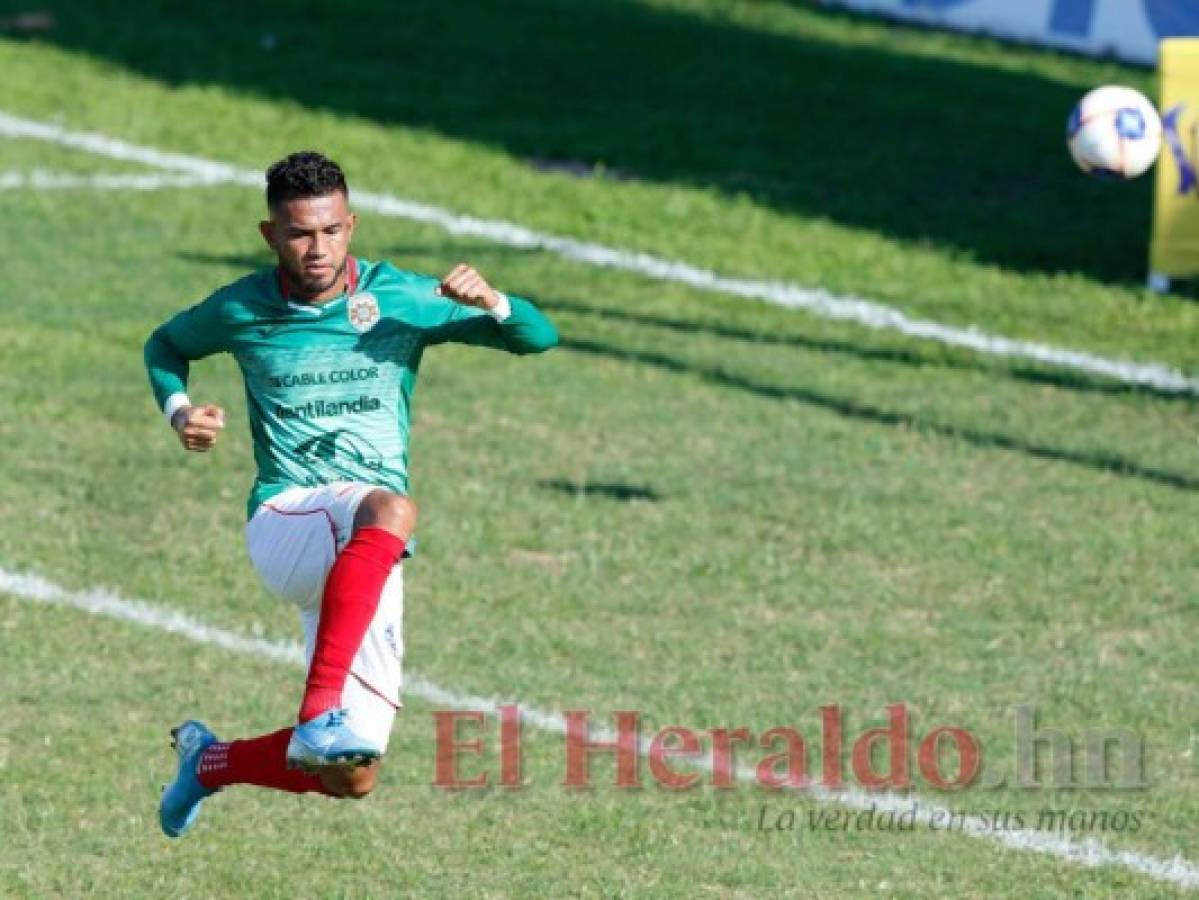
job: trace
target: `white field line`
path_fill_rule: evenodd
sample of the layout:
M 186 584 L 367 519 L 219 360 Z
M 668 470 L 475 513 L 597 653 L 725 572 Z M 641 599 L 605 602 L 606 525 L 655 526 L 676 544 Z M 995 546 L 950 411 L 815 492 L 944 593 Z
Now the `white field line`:
M 186 188 L 224 183 L 228 180 L 215 180 L 194 175 L 167 172 L 147 173 L 96 173 L 83 175 L 35 169 L 28 172 L 14 171 L 0 171 L 0 190 L 30 189 L 37 190 L 57 190 L 84 189 L 149 191 L 167 188 Z
M 885 330 L 999 357 L 1026 359 L 1174 393 L 1199 394 L 1199 379 L 1159 362 L 1142 363 L 982 332 L 974 327 L 963 328 L 909 317 L 900 310 L 869 300 L 785 282 L 729 277 L 679 261 L 539 232 L 506 221 L 481 219 L 386 194 L 354 190 L 354 203 L 359 209 L 436 225 L 453 234 L 479 237 L 502 245 L 551 252 L 573 261 L 635 273 L 663 281 L 680 283 L 701 290 L 752 298 L 826 318 L 851 322 L 876 330 Z M 188 155 L 166 152 L 97 134 L 70 131 L 58 125 L 34 121 L 0 112 L 0 136 L 40 140 L 109 158 L 141 163 L 161 170 L 194 175 L 210 183 L 231 182 L 261 188 L 264 180 L 260 172 Z
M 1011 849 L 1032 852 L 1089 867 L 1120 867 L 1184 889 L 1199 888 L 1199 869 L 1180 855 L 1167 860 L 1132 851 L 1113 850 L 1093 838 L 1076 840 L 1033 830 L 1010 831 L 990 829 L 980 818 L 954 816 L 946 809 L 919 799 L 851 790 L 837 791 L 815 786 L 800 791 L 816 803 L 833 804 L 859 810 L 872 809 L 909 815 L 919 824 L 943 830 L 951 817 L 957 831 L 974 838 L 988 840 Z M 147 602 L 123 598 L 107 590 L 71 591 L 37 576 L 13 573 L 0 568 L 0 592 L 43 604 L 66 607 L 176 635 L 199 644 L 213 646 L 235 653 L 303 667 L 304 654 L 300 644 L 245 636 L 206 624 L 181 612 Z M 406 692 L 443 707 L 484 712 L 496 718 L 504 701 L 461 693 L 438 686 L 417 676 L 406 676 Z M 522 721 L 542 731 L 564 734 L 567 726 L 562 716 L 511 701 L 520 707 Z M 741 765 L 735 770 L 738 781 L 756 784 L 755 770 Z M 591 740 L 613 741 L 616 735 L 609 729 L 593 729 Z M 713 765 L 710 758 L 696 762 L 696 768 L 710 773 Z M 641 754 L 648 755 L 649 739 L 642 739 Z

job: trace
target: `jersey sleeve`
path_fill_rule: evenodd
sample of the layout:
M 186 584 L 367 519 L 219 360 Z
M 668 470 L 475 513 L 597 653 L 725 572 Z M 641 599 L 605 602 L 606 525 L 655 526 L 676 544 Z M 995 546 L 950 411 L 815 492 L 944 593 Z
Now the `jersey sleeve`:
M 154 331 L 144 345 L 144 360 L 154 398 L 160 409 L 172 395 L 186 392 L 190 362 L 228 349 L 228 331 L 221 317 L 221 295 L 217 293 L 199 304 L 178 313 Z
M 501 323 L 484 310 L 467 306 L 440 298 L 434 312 L 433 321 L 425 330 L 425 343 L 430 345 L 450 342 L 489 347 L 521 355 L 546 351 L 558 344 L 558 333 L 552 322 L 531 302 L 519 297 L 508 295 L 511 312 Z

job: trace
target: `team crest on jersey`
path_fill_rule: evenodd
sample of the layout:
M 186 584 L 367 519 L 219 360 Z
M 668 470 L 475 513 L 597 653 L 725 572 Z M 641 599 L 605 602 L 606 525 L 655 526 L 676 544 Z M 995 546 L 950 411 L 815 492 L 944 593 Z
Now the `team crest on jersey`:
M 367 332 L 377 324 L 381 316 L 379 304 L 375 296 L 370 292 L 354 293 L 348 300 L 347 312 L 350 324 L 357 331 L 361 333 Z

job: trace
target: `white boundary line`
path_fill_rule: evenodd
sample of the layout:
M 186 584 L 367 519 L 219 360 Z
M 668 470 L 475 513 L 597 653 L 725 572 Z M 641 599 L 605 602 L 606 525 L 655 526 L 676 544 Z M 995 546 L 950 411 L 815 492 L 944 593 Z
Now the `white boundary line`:
M 300 644 L 249 637 L 211 626 L 180 612 L 138 600 L 125 599 L 107 590 L 71 591 L 37 576 L 17 574 L 0 568 L 0 592 L 42 604 L 66 607 L 176 635 L 198 644 L 217 647 L 231 652 L 302 667 L 305 659 Z M 1088 867 L 1119 867 L 1185 889 L 1199 888 L 1199 869 L 1180 855 L 1172 859 L 1163 859 L 1132 851 L 1112 850 L 1093 838 L 1078 841 L 1033 830 L 1013 831 L 993 830 L 977 817 L 959 817 L 952 817 L 962 833 L 973 838 L 989 840 L 1008 848 L 1040 854 Z M 950 811 L 922 800 L 850 790 L 841 792 L 813 786 L 801 792 L 817 803 L 834 804 L 854 809 L 913 814 L 916 822 L 929 826 L 935 819 L 943 825 L 952 815 Z M 405 691 L 432 703 L 459 709 L 483 711 L 496 718 L 502 701 L 452 691 L 413 675 L 405 678 Z M 561 734 L 567 729 L 562 716 L 519 704 L 523 721 L 543 731 Z M 755 770 L 743 766 L 736 769 L 738 781 L 755 784 Z M 612 741 L 615 736 L 608 730 L 596 730 L 592 739 Z M 711 772 L 712 764 L 710 760 L 698 763 L 698 768 Z M 647 755 L 649 741 L 643 741 L 641 753 Z
M 900 310 L 869 300 L 785 282 L 729 277 L 679 261 L 539 232 L 507 221 L 480 219 L 387 194 L 354 190 L 354 206 L 375 213 L 437 225 L 454 235 L 470 235 L 517 248 L 544 250 L 574 261 L 640 274 L 658 280 L 680 283 L 701 290 L 757 299 L 831 319 L 852 322 L 873 329 L 890 331 L 999 357 L 1025 359 L 1173 393 L 1199 394 L 1199 380 L 1160 362 L 1141 363 L 982 332 L 974 327 L 962 328 L 909 317 Z M 0 111 L 0 136 L 39 140 L 113 159 L 140 163 L 160 170 L 196 176 L 208 185 L 229 182 L 260 188 L 264 185 L 262 173 L 197 157 L 158 150 L 93 133 L 70 131 L 60 126 L 17 117 Z
M 13 190 L 25 188 L 36 190 L 59 190 L 84 188 L 106 190 L 134 190 L 147 191 L 165 188 L 181 188 L 213 185 L 226 182 L 191 175 L 165 172 L 157 173 L 104 174 L 98 173 L 84 175 L 35 169 L 27 173 L 13 170 L 0 171 L 0 190 Z

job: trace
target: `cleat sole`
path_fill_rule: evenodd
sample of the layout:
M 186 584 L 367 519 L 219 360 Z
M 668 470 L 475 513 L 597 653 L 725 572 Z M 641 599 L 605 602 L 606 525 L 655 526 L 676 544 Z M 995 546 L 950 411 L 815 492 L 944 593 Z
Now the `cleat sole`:
M 358 753 L 334 757 L 335 763 L 346 768 L 356 768 L 371 765 L 378 757 L 375 755 Z
M 330 756 L 325 764 L 315 765 L 306 761 L 288 760 L 285 766 L 290 770 L 298 770 L 311 775 L 320 774 L 321 770 L 327 768 L 339 768 L 352 769 L 370 765 L 380 758 L 378 754 L 360 753 Z

